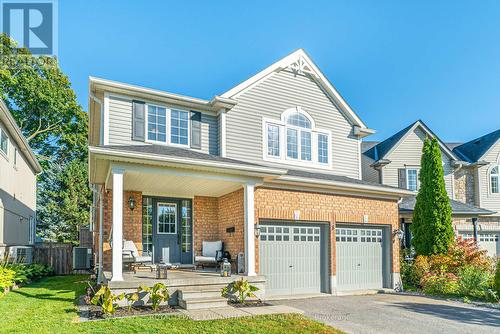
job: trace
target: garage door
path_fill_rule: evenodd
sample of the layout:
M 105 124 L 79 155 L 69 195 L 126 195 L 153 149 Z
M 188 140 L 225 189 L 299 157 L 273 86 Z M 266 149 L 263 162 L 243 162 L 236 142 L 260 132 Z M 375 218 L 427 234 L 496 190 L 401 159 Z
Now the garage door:
M 496 258 L 500 255 L 500 248 L 499 237 L 500 233 L 496 232 L 479 232 L 478 235 L 479 242 L 478 244 L 480 249 L 486 250 L 489 257 L 490 256 Z M 473 239 L 473 232 L 460 232 L 459 234 L 465 239 Z
M 322 224 L 275 223 L 261 223 L 259 250 L 259 272 L 266 277 L 266 295 L 285 295 L 321 292 L 324 281 L 325 256 L 322 252 L 322 246 L 324 235 Z
M 337 225 L 336 232 L 336 265 L 337 287 L 339 291 L 346 290 L 372 289 L 383 288 L 384 284 L 384 276 L 385 266 L 384 262 L 385 254 L 384 247 L 385 245 L 383 228 L 344 226 Z

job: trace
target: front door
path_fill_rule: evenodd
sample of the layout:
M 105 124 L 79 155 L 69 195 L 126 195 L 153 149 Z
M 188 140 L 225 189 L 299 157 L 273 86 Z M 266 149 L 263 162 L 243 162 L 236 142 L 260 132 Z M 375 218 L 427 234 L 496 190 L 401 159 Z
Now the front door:
M 153 199 L 153 220 L 154 224 L 153 229 L 153 245 L 154 259 L 155 263 L 188 264 L 192 263 L 192 227 L 191 200 L 161 198 Z

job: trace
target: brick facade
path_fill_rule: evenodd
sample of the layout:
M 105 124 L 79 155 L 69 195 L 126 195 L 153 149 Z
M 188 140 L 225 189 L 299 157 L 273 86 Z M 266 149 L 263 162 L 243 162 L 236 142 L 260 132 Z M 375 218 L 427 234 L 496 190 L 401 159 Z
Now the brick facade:
M 194 213 L 194 249 L 195 255 L 201 255 L 202 245 L 202 241 L 210 241 L 221 240 L 224 242 L 225 250 L 229 251 L 233 258 L 236 258 L 237 254 L 244 251 L 244 217 L 243 194 L 243 190 L 239 190 L 220 197 L 209 197 L 195 196 L 193 201 Z M 234 226 L 234 232 L 229 233 L 225 230 Z
M 123 240 L 133 240 L 140 253 L 142 249 L 142 193 L 133 191 L 124 191 L 123 196 Z M 111 270 L 111 248 L 109 240 L 111 235 L 112 215 L 112 190 L 108 190 L 104 192 L 103 201 L 103 266 L 104 270 Z M 129 207 L 129 198 L 132 196 L 135 200 L 135 209 L 131 210 Z M 94 253 L 98 253 L 98 242 L 96 239 L 94 243 L 96 248 Z M 96 226 L 96 230 L 99 231 L 99 220 L 97 216 Z
M 330 271 L 331 275 L 335 275 L 336 270 L 335 265 L 336 261 L 335 254 L 335 223 L 363 224 L 364 215 L 368 215 L 368 224 L 391 225 L 391 231 L 399 228 L 398 213 L 398 208 L 396 200 L 385 200 L 362 198 L 350 196 L 333 195 L 308 192 L 261 188 L 258 188 L 255 193 L 256 220 L 263 219 L 277 219 L 294 221 L 297 210 L 300 216 L 299 221 L 304 222 L 324 222 L 330 224 L 330 248 L 331 262 Z M 392 239 L 392 272 L 399 273 L 399 241 Z M 256 240 L 257 249 L 256 254 L 257 263 L 256 267 L 258 271 L 258 240 Z
M 348 196 L 323 194 L 319 193 L 263 188 L 255 189 L 255 222 L 268 219 L 294 221 L 298 212 L 300 222 L 322 222 L 329 224 L 330 238 L 330 274 L 335 276 L 335 223 L 363 224 L 364 216 L 368 216 L 368 224 L 387 225 L 391 227 L 391 231 L 399 228 L 398 215 L 398 208 L 395 200 L 372 199 Z M 202 241 L 223 240 L 226 249 L 234 258 L 240 252 L 244 252 L 244 196 L 243 189 L 218 197 L 195 196 L 193 200 L 193 239 L 195 255 L 201 255 Z M 133 240 L 140 251 L 142 246 L 142 193 L 125 191 L 123 199 L 124 239 Z M 104 269 L 110 269 L 111 257 L 111 249 L 108 241 L 111 228 L 112 206 L 112 191 L 106 191 L 104 198 Z M 392 240 L 392 272 L 399 273 L 399 245 L 398 240 Z M 130 195 L 134 197 L 136 202 L 136 210 L 130 210 L 128 203 Z M 256 270 L 259 270 L 258 238 L 256 238 Z M 230 227 L 234 227 L 234 232 L 226 232 Z

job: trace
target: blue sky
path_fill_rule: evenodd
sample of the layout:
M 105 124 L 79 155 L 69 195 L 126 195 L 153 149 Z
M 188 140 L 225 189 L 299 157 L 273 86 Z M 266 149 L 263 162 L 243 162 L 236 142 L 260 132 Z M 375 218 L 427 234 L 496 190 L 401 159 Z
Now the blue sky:
M 59 0 L 59 61 L 64 72 L 69 76 L 81 104 L 87 109 L 88 75 L 96 76 L 201 98 L 210 98 L 225 91 L 298 48 L 304 48 L 357 113 L 377 133 L 366 140 L 384 139 L 417 119 L 422 119 L 445 141 L 466 141 L 500 128 L 500 1 L 444 1 L 268 1 L 81 1 Z

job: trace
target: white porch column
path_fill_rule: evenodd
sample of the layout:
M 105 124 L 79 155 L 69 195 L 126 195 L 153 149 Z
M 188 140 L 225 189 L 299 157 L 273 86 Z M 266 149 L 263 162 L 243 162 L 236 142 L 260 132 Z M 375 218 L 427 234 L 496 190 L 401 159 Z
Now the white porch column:
M 255 236 L 254 227 L 255 223 L 254 202 L 254 184 L 248 183 L 244 185 L 244 230 L 245 252 L 245 274 L 248 276 L 256 276 L 255 267 Z
M 123 178 L 124 170 L 120 168 L 112 168 L 112 175 L 113 186 L 112 197 L 112 268 L 112 277 L 111 281 L 123 281 L 122 268 L 123 229 Z

